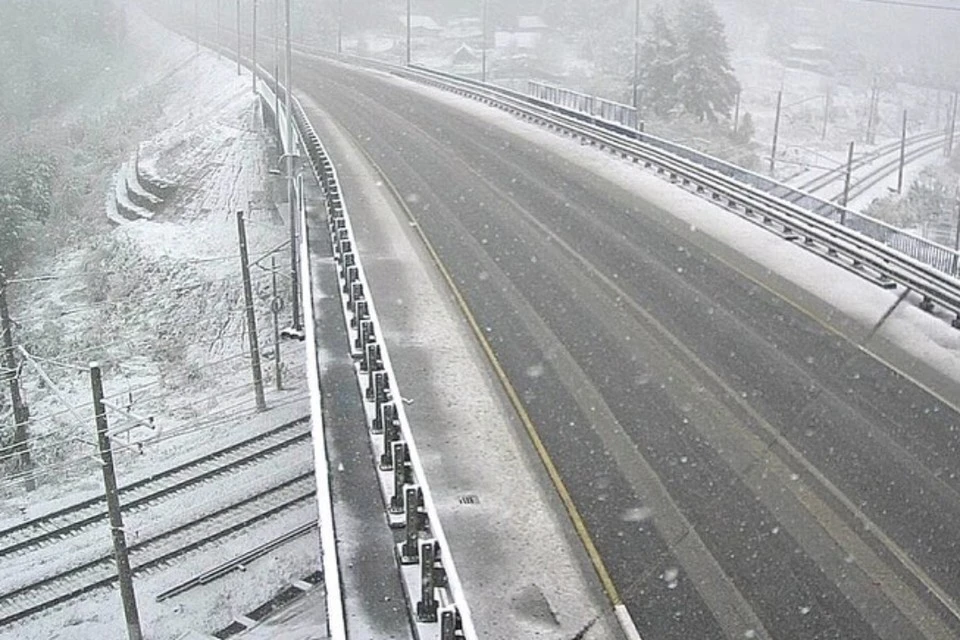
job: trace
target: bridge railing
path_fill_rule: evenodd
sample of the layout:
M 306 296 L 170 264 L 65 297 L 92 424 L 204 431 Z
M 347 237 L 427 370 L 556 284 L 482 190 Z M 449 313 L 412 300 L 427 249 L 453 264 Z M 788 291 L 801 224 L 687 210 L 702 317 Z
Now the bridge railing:
M 954 277 L 960 276 L 960 252 L 907 231 L 765 176 L 688 147 L 642 131 L 633 107 L 536 81 L 529 81 L 527 86 L 528 98 L 589 118 L 594 124 L 641 142 L 658 148 L 788 201 L 865 235 Z

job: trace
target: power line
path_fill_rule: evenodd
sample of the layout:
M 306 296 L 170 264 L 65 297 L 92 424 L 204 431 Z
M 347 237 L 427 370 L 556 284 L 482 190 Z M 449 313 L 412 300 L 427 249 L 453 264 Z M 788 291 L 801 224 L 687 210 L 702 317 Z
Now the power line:
M 960 6 L 951 6 L 927 3 L 925 2 L 916 2 L 909 0 L 847 0 L 864 3 L 872 3 L 912 8 L 936 10 L 955 12 L 960 12 Z

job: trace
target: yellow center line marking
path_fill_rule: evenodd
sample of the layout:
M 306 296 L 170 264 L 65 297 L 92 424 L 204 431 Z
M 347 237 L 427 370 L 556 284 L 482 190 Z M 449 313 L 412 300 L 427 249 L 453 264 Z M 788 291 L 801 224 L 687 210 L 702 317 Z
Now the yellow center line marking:
M 608 598 L 615 607 L 624 604 L 580 513 L 537 429 L 465 299 L 455 281 L 402 196 L 377 163 L 362 145 L 357 145 L 362 154 L 376 171 L 401 209 L 413 225 L 417 234 L 450 290 L 506 393 L 534 447 L 572 522 Z

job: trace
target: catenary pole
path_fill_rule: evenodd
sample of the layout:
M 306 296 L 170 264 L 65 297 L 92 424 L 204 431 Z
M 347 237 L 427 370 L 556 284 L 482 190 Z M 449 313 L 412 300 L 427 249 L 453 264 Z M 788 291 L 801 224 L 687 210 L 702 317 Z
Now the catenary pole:
M 12 325 L 7 298 L 8 282 L 3 269 L 0 265 L 0 329 L 3 335 L 2 339 L 4 354 L 4 367 L 9 377 L 9 387 L 14 419 L 14 449 L 17 453 L 20 467 L 26 472 L 25 479 L 25 487 L 26 491 L 32 491 L 36 488 L 35 479 L 32 473 L 32 462 L 29 447 L 29 408 L 21 394 L 20 381 L 20 368 L 15 357 Z
M 406 57 L 406 65 L 410 67 L 411 61 L 411 19 L 412 9 L 411 4 L 412 0 L 406 0 L 406 49 L 405 53 Z
M 739 130 L 739 118 L 741 103 L 741 98 L 742 90 L 737 90 L 735 97 L 734 119 L 733 126 L 733 133 L 737 134 Z
M 285 57 L 285 109 L 287 120 L 287 134 L 288 148 L 286 152 L 286 168 L 288 187 L 288 197 L 290 221 L 291 267 L 292 300 L 291 304 L 292 316 L 292 329 L 301 330 L 301 324 L 299 282 L 297 229 L 298 225 L 295 202 L 296 197 L 294 185 L 294 159 L 295 147 L 292 105 L 292 57 L 290 0 L 285 0 L 285 34 L 286 38 Z
M 252 0 L 252 32 L 253 36 L 252 43 L 252 90 L 255 95 L 257 92 L 257 82 L 258 74 L 257 51 L 258 27 L 257 17 L 258 19 L 258 0 Z
M 282 306 L 282 300 L 279 296 L 277 280 L 277 270 L 276 257 L 271 255 L 271 266 L 272 294 L 273 298 L 271 307 L 273 318 L 274 340 L 275 385 L 277 390 L 282 390 L 280 336 L 279 317 Z
M 251 365 L 256 401 L 258 411 L 264 411 L 266 407 L 263 385 L 255 310 L 249 268 L 249 258 L 243 211 L 237 211 L 237 218 L 238 233 L 242 274 Z
M 778 93 L 774 128 L 770 161 L 769 166 L 771 176 L 775 175 L 775 166 L 777 149 L 782 106 L 783 91 L 781 89 Z
M 901 135 L 898 174 L 897 191 L 898 194 L 902 193 L 903 185 L 907 131 L 907 119 L 908 113 L 906 109 L 903 110 L 902 125 L 902 131 Z
M 481 81 L 485 83 L 487 75 L 487 0 L 481 0 L 481 77 Z
M 107 419 L 105 410 L 101 371 L 98 363 L 93 362 L 89 365 L 96 423 L 97 438 L 114 551 L 118 574 L 118 580 L 129 640 L 142 640 L 142 634 L 122 516 Z
M 845 176 L 844 189 L 842 196 L 841 204 L 844 209 L 847 207 L 848 203 L 851 180 L 853 156 L 854 158 L 855 141 L 850 141 L 848 151 L 848 156 Z M 845 223 L 845 211 L 841 211 L 841 224 Z
M 242 75 L 241 60 L 241 0 L 237 0 L 236 7 L 236 20 L 237 42 L 237 53 L 236 57 L 237 61 L 237 72 L 238 76 Z
M 639 110 L 639 101 L 638 97 L 639 85 L 640 43 L 640 0 L 635 0 L 634 41 L 634 56 L 632 94 L 632 105 L 635 110 Z
M 342 53 L 342 45 L 343 23 L 343 0 L 338 0 L 338 8 L 337 31 L 337 40 L 336 51 L 338 55 Z

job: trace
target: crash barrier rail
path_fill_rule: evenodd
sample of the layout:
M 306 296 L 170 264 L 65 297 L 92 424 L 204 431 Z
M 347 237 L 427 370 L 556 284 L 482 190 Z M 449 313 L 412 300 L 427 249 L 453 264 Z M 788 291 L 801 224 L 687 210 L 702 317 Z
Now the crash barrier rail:
M 311 415 L 314 424 L 315 472 L 317 491 L 321 562 L 323 569 L 327 625 L 331 640 L 347 640 L 343 598 L 340 581 L 340 572 L 334 524 L 326 445 L 324 436 L 315 332 L 315 320 L 313 315 L 311 275 L 307 245 L 305 201 L 303 195 L 302 181 L 294 181 L 293 186 L 293 200 L 289 204 L 289 216 L 296 216 L 300 232 L 298 242 L 298 266 L 300 274 L 300 295 L 307 355 L 307 377 L 310 390 Z M 266 83 L 259 83 L 257 88 L 263 108 L 272 114 L 284 156 L 297 156 L 300 149 L 305 148 L 302 138 L 295 129 L 293 138 L 288 135 L 287 116 L 279 106 L 278 97 Z
M 418 66 L 405 67 L 351 56 L 341 58 L 356 61 L 491 105 L 636 162 L 719 202 L 749 220 L 774 231 L 787 240 L 796 242 L 836 264 L 880 286 L 891 288 L 899 285 L 920 295 L 920 307 L 932 313 L 938 305 L 953 316 L 952 325 L 960 329 L 960 282 L 922 260 L 860 232 L 858 226 L 841 224 L 827 216 L 820 215 L 751 184 L 745 184 L 725 174 L 603 126 L 586 116 L 543 102 L 537 102 L 522 93 Z M 953 261 L 952 270 L 957 273 L 958 253 L 941 247 Z
M 643 132 L 642 121 L 638 121 L 636 111 L 631 107 L 536 81 L 529 81 L 527 98 L 542 105 L 549 105 L 581 119 L 587 117 L 596 126 L 663 150 L 771 194 L 829 219 L 889 246 L 954 277 L 960 275 L 958 252 L 952 249 L 796 188 L 677 143 Z
M 377 463 L 377 473 L 390 527 L 403 530 L 403 541 L 397 544 L 395 551 L 418 639 L 477 640 L 469 608 L 427 480 L 426 474 L 403 407 L 402 399 L 356 244 L 346 204 L 342 195 L 336 170 L 299 100 L 293 95 L 291 101 L 297 140 L 321 189 L 339 283 L 339 291 L 351 351 L 364 404 L 368 433 Z M 276 86 L 278 97 L 266 87 L 264 100 L 283 103 L 286 99 L 284 86 L 277 86 L 271 75 L 261 67 L 260 76 Z M 305 232 L 301 241 L 304 299 L 308 300 L 309 273 Z M 303 202 L 303 186 L 297 188 L 302 229 L 308 229 Z M 309 314 L 312 306 L 305 303 L 304 310 Z M 286 122 L 282 114 L 277 123 Z

